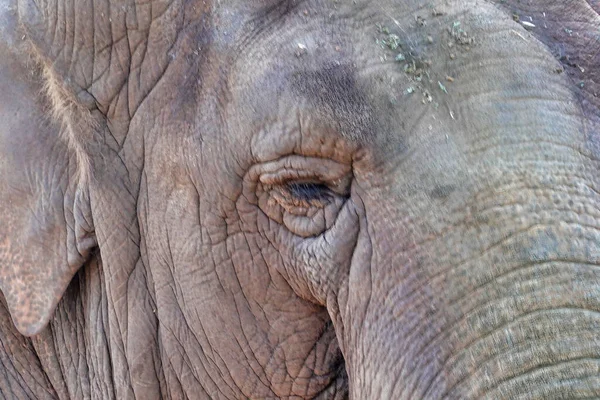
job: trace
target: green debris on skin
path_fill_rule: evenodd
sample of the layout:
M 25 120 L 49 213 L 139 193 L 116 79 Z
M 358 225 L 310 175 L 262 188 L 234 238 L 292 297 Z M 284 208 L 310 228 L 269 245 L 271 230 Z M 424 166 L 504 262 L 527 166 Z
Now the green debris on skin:
M 399 36 L 390 32 L 388 28 L 384 26 L 378 24 L 377 26 L 379 34 L 386 35 L 382 38 L 376 38 L 376 43 L 380 45 L 383 49 L 387 48 L 391 50 L 396 50 L 401 47 L 401 41 Z
M 445 86 L 439 81 L 438 82 L 439 87 L 444 93 L 448 94 L 448 92 Z
M 439 89 L 448 95 L 448 91 L 439 77 L 434 77 L 430 71 L 431 61 L 424 59 L 421 55 L 416 53 L 417 44 L 404 43 L 399 35 L 393 33 L 390 29 L 385 26 L 378 24 L 376 42 L 386 53 L 381 57 L 382 63 L 389 59 L 390 52 L 393 52 L 393 60 L 409 79 L 409 86 L 404 89 L 404 95 L 412 95 L 417 92 L 423 95 L 421 101 L 424 104 L 436 104 L 432 95 L 436 82 Z M 461 29 L 461 23 L 458 21 L 452 25 L 450 32 L 454 39 L 459 43 L 471 43 L 472 39 Z M 432 36 L 426 35 L 422 37 L 423 41 L 423 45 L 432 44 L 434 41 Z M 449 83 L 455 79 L 445 76 Z M 419 24 L 419 18 L 416 25 L 423 26 Z
M 382 47 L 383 48 L 388 48 L 391 50 L 396 50 L 400 47 L 401 47 L 400 39 L 397 35 L 393 34 L 389 34 L 388 36 L 382 39 L 378 39 L 377 41 Z
M 377 24 L 377 28 L 379 35 L 384 36 L 376 38 L 376 42 L 382 49 L 386 50 L 397 51 L 400 49 L 404 51 L 397 52 L 393 60 L 401 65 L 404 72 L 415 85 L 410 86 L 405 89 L 405 95 L 413 94 L 417 89 L 423 92 L 424 97 L 427 102 L 433 101 L 430 94 L 423 88 L 421 83 L 425 76 L 429 77 L 429 72 L 425 69 L 432 64 L 429 62 L 423 62 L 418 56 L 413 53 L 412 47 L 402 44 L 400 37 L 392 32 L 385 26 Z M 381 60 L 385 60 L 384 56 Z
M 400 39 L 397 35 L 393 34 L 389 34 L 388 37 L 383 39 L 382 42 L 385 46 L 387 46 L 390 50 L 394 50 L 398 49 L 401 45 L 400 43 Z
M 385 26 L 383 26 L 379 24 L 375 25 L 377 26 L 379 33 L 385 34 L 389 35 L 390 33 L 389 29 Z
M 408 62 L 403 66 L 403 70 L 407 76 L 409 76 L 414 82 L 433 83 L 432 79 L 430 75 L 429 68 L 432 64 L 431 61 L 427 60 L 424 61 L 418 57 L 411 54 L 410 53 L 407 59 Z
M 473 38 L 469 36 L 467 32 L 462 29 L 460 21 L 455 21 L 449 29 L 449 32 L 451 36 L 457 44 L 465 46 L 473 43 Z
M 428 72 L 424 68 L 426 64 L 416 59 L 412 59 L 412 60 L 404 65 L 403 69 L 406 74 L 409 75 L 419 82 L 423 79 L 423 75 L 428 75 Z

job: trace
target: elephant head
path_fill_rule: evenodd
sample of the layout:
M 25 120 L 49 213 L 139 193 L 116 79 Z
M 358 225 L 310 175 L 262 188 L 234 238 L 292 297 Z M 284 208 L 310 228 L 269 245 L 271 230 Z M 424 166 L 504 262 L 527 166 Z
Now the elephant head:
M 2 0 L 0 171 L 0 283 L 3 319 L 11 317 L 19 333 L 7 322 L 0 325 L 1 360 L 10 360 L 0 393 L 26 398 L 335 398 L 372 399 L 435 398 L 568 398 L 600 396 L 600 140 L 598 32 L 600 17 L 585 0 L 516 2 L 387 0 L 383 1 L 225 1 L 79 2 Z

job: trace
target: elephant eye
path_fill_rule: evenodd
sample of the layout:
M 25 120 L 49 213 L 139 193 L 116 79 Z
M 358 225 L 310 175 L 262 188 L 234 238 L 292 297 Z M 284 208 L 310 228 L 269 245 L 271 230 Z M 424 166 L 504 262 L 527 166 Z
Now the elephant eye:
M 302 215 L 311 214 L 310 210 L 323 209 L 337 197 L 344 197 L 334 192 L 326 183 L 301 180 L 292 180 L 268 187 L 269 194 L 279 205 L 289 213 L 296 215 Z
M 274 221 L 284 226 L 292 232 L 300 236 L 307 237 L 318 235 L 330 228 L 336 219 L 338 213 L 343 205 L 350 196 L 350 188 L 352 180 L 352 174 L 350 165 L 323 158 L 307 157 L 296 155 L 291 155 L 277 160 L 256 165 L 248 173 L 245 179 L 245 198 L 260 208 L 264 214 Z
M 328 186 L 322 183 L 306 182 L 291 182 L 287 184 L 287 189 L 291 195 L 299 200 L 310 202 L 311 201 L 326 201 L 330 198 L 332 194 Z

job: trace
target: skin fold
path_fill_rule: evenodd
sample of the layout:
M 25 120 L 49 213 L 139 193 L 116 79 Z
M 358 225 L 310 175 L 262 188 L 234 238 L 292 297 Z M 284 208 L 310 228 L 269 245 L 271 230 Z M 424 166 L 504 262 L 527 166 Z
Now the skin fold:
M 0 397 L 10 399 L 346 399 L 600 398 L 600 19 L 597 2 L 580 0 L 340 1 L 65 1 L 0 0 L 0 387 Z

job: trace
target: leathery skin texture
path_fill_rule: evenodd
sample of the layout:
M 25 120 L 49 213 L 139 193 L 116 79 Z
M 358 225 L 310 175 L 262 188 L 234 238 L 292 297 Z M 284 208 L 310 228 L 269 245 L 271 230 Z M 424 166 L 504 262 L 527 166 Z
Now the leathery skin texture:
M 547 399 L 600 397 L 600 18 L 594 0 L 440 0 L 324 1 L 320 0 L 120 1 L 0 0 L 0 399 Z

